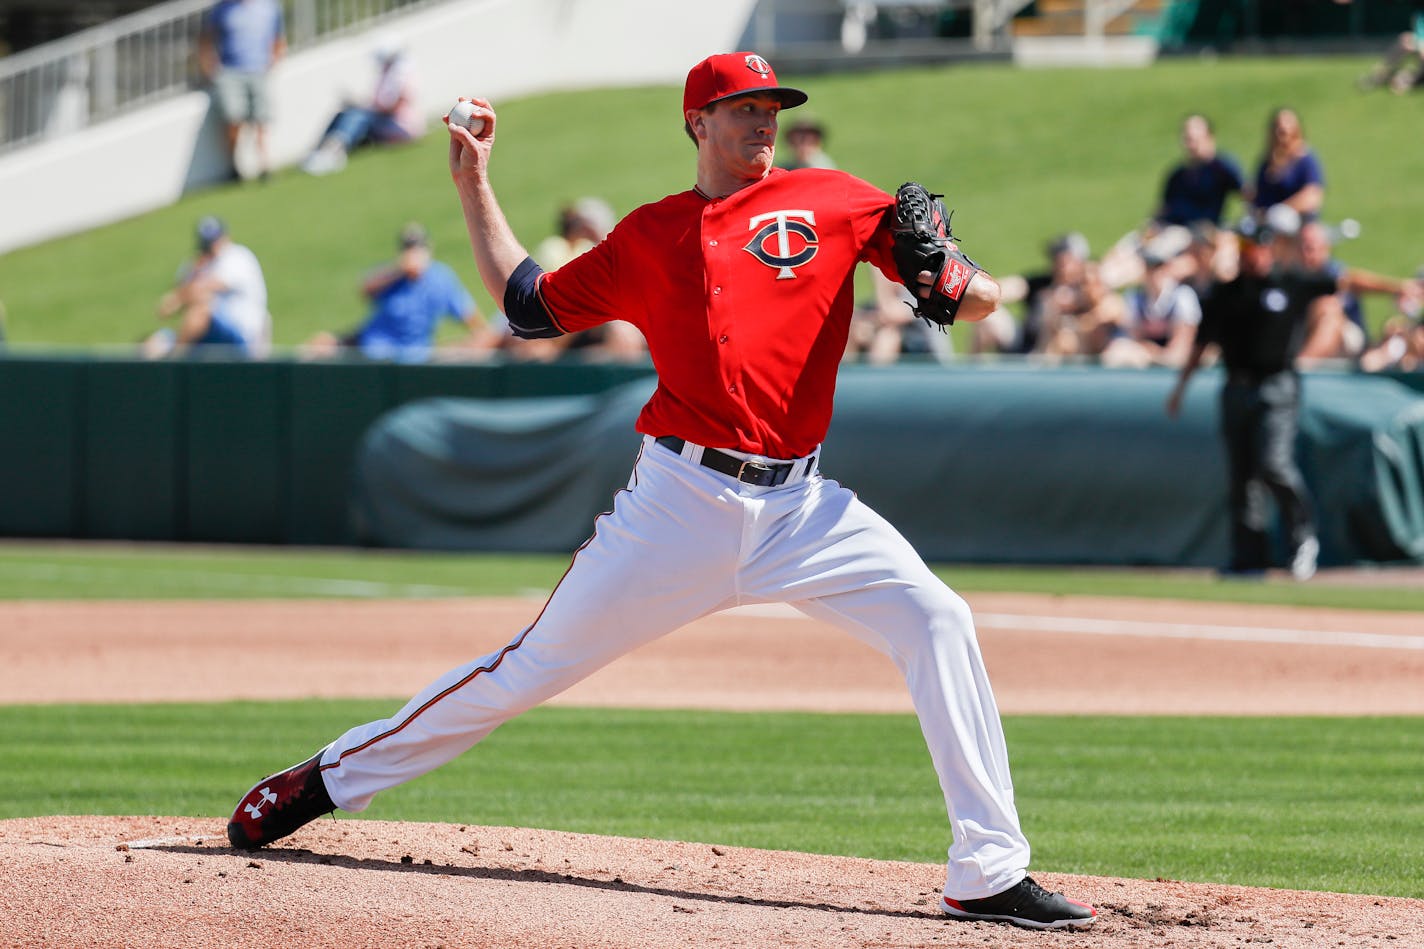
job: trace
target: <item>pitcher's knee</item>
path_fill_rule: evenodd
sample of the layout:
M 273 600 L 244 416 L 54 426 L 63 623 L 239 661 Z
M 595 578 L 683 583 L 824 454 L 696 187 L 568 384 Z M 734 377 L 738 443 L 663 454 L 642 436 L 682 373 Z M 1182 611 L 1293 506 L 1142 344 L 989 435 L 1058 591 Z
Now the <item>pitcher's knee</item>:
M 964 600 L 956 594 L 951 593 L 937 599 L 932 610 L 925 618 L 923 635 L 928 645 L 934 648 L 959 647 L 976 640 L 972 611 Z

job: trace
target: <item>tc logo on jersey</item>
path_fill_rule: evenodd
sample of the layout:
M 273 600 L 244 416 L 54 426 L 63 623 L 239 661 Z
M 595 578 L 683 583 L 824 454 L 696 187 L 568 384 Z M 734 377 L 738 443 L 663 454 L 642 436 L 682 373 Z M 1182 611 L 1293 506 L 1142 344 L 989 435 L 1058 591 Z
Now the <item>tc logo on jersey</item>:
M 759 55 L 754 54 L 746 56 L 744 61 L 747 68 L 764 77 L 770 75 L 772 71 L 770 64 Z
M 779 270 L 776 279 L 795 279 L 793 269 L 810 261 L 819 250 L 819 239 L 814 227 L 816 219 L 812 210 L 782 210 L 751 217 L 748 229 L 756 231 L 744 249 L 766 265 Z

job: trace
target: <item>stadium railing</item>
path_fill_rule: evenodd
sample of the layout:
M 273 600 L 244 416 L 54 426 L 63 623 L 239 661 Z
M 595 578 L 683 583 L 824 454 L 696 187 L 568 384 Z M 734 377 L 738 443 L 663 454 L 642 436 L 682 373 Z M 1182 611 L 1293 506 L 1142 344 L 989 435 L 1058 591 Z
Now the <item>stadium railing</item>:
M 0 59 L 0 153 L 35 142 L 70 134 L 130 110 L 187 91 L 197 83 L 196 43 L 205 11 L 213 5 L 213 0 L 173 0 L 58 40 Z M 443 3 L 451 0 L 362 0 L 356 3 L 321 0 L 284 0 L 289 46 L 296 50 L 368 25 L 392 13 Z

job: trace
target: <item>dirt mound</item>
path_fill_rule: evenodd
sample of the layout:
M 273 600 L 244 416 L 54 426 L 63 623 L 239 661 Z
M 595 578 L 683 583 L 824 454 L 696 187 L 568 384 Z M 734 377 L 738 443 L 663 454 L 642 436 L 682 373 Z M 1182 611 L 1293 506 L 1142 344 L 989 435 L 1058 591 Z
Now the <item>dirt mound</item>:
M 0 822 L 0 944 L 21 946 L 228 947 L 291 945 L 305 949 L 426 946 L 549 947 L 795 946 L 799 947 L 984 946 L 1215 947 L 1268 944 L 1275 948 L 1376 945 L 1424 946 L 1424 901 L 1223 886 L 1039 874 L 1040 882 L 1097 904 L 1101 920 L 1087 933 L 1041 933 L 946 919 L 935 908 L 944 869 L 939 866 L 511 828 L 323 819 L 276 847 L 250 854 L 229 849 L 219 820 L 157 817 L 48 817 Z

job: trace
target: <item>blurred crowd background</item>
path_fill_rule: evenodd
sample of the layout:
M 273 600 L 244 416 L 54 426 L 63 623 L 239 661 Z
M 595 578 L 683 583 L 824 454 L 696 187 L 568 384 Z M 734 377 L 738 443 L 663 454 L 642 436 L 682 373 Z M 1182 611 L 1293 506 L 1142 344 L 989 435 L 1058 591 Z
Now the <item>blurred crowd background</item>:
M 402 36 L 402 15 L 456 0 L 381 0 L 365 16 L 325 0 L 0 0 L 0 68 L 0 165 L 59 138 L 103 129 L 105 95 L 117 116 L 142 109 L 95 78 L 105 55 L 79 51 L 78 39 L 124 29 L 172 23 L 162 47 L 180 62 L 182 88 L 211 97 L 212 174 L 190 178 L 168 209 L 192 242 L 190 252 L 138 263 L 150 285 L 151 312 L 126 314 L 130 328 L 117 334 L 96 318 L 90 343 L 154 358 L 182 358 L 203 350 L 229 357 L 417 361 L 465 359 L 638 362 L 647 358 L 635 329 L 621 323 L 558 341 L 515 341 L 478 283 L 464 247 L 426 201 L 387 199 L 379 228 L 356 221 L 344 254 L 314 249 L 310 260 L 276 252 L 245 209 L 260 207 L 271 218 L 270 190 L 305 179 L 345 177 L 349 161 L 384 161 L 393 189 L 414 159 L 435 167 L 443 102 L 423 82 L 433 65 Z M 901 289 L 866 269 L 857 282 L 859 305 L 845 359 L 875 364 L 991 358 L 1118 367 L 1181 366 L 1211 285 L 1233 277 L 1242 227 L 1267 225 L 1280 241 L 1278 260 L 1348 275 L 1341 292 L 1314 304 L 1301 364 L 1412 372 L 1424 363 L 1419 264 L 1424 254 L 1392 240 L 1389 260 L 1369 253 L 1378 223 L 1335 187 L 1336 173 L 1360 158 L 1331 134 L 1329 146 L 1313 140 L 1315 116 L 1284 101 L 1223 99 L 1217 86 L 1163 105 L 1151 151 L 1156 177 L 1136 180 L 1138 219 L 1110 235 L 1043 200 L 1030 221 L 991 223 L 1014 232 L 1015 256 L 983 261 L 1006 287 L 1006 307 L 982 325 L 941 333 L 912 318 Z M 1307 4 L 1266 0 L 1068 0 L 851 3 L 846 0 L 772 0 L 748 4 L 743 46 L 768 46 L 780 72 L 830 78 L 903 68 L 1118 66 L 1122 80 L 1169 57 L 1207 69 L 1216 57 L 1260 57 L 1351 64 L 1351 97 L 1408 97 L 1420 81 L 1423 16 L 1412 4 L 1369 0 Z M 928 124 L 919 116 L 972 109 L 975 83 L 941 82 L 935 99 L 916 99 L 925 85 L 921 75 L 893 107 L 902 116 L 901 139 L 881 145 L 887 155 L 902 154 L 905 178 L 953 167 L 955 180 L 925 181 L 966 212 L 966 249 L 982 256 L 985 213 L 959 179 L 983 181 L 995 173 L 956 158 L 976 130 Z M 592 173 L 545 184 L 543 206 L 516 209 L 521 238 L 545 268 L 556 267 L 599 241 L 635 203 Z M 321 49 L 322 42 L 360 49 L 360 67 L 345 66 L 343 91 L 309 124 L 298 161 L 269 144 L 272 116 L 292 109 L 273 82 L 295 51 Z M 894 189 L 863 161 L 863 132 L 825 91 L 813 98 L 811 113 L 783 127 L 777 162 L 787 168 L 837 165 Z M 56 320 L 31 320 L 34 287 L 8 286 L 0 254 L 0 301 L 10 298 L 11 341 L 69 344 Z M 14 78 L 47 50 L 56 51 L 54 92 L 35 100 Z M 350 288 L 344 299 L 292 301 L 282 287 L 299 273 Z M 1077 133 L 1110 157 L 1119 114 Z M 1413 177 L 1378 182 L 1407 203 Z M 129 72 L 143 72 L 140 54 L 117 41 L 111 57 L 134 57 Z M 1031 134 L 1029 112 L 993 132 Z M 1222 128 L 1255 127 L 1255 137 L 1218 141 Z M 469 86 L 484 81 L 472 43 Z M 323 228 L 324 221 L 293 220 L 291 227 Z M 926 149 L 944 153 L 934 164 L 918 159 Z M 505 4 L 466 3 L 503 15 Z M 1061 157 L 1043 150 L 1046 173 Z

